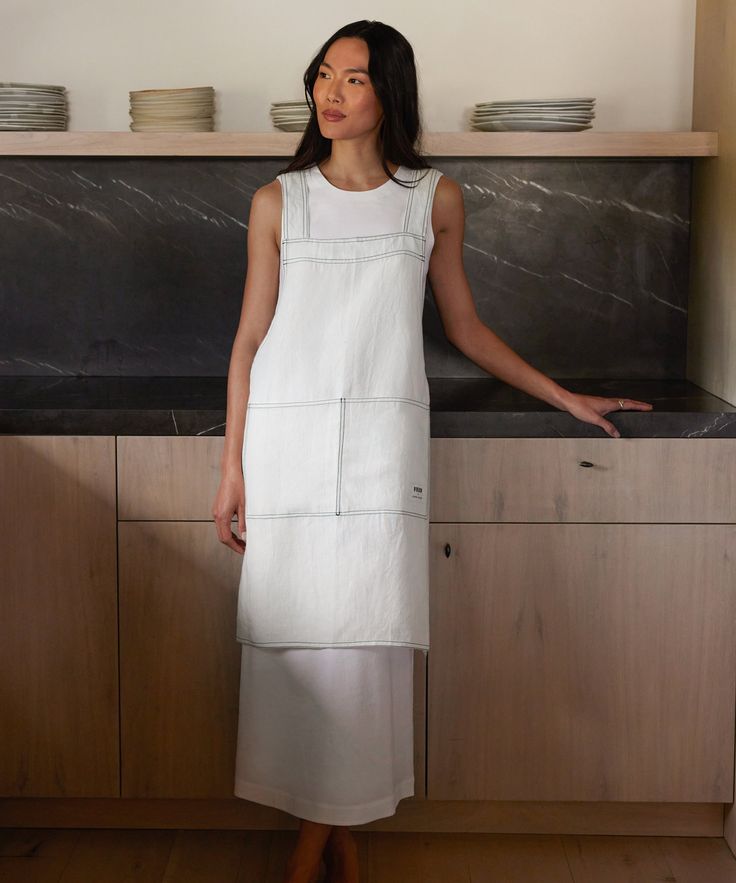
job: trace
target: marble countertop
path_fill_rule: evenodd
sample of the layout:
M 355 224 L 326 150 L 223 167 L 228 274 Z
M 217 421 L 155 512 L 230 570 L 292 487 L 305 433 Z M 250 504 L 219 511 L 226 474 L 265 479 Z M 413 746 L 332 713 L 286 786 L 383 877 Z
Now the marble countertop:
M 0 433 L 21 435 L 225 435 L 226 377 L 160 377 L 0 376 Z M 490 377 L 474 378 L 429 378 L 432 437 L 609 437 L 603 430 Z M 736 407 L 686 380 L 557 379 L 558 384 L 574 392 L 651 402 L 655 408 L 649 412 L 623 411 L 607 415 L 624 437 L 736 438 Z

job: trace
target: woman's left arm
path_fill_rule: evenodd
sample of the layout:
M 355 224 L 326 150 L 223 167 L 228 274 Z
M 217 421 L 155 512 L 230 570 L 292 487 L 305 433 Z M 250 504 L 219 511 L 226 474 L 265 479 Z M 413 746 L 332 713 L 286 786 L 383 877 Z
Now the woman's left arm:
M 495 377 L 560 409 L 568 411 L 579 420 L 598 425 L 612 437 L 620 438 L 619 430 L 603 416 L 614 410 L 629 410 L 651 410 L 653 405 L 643 401 L 576 394 L 564 388 L 525 361 L 486 325 L 478 316 L 463 265 L 463 248 L 465 213 L 462 191 L 454 180 L 444 175 L 438 181 L 433 203 L 432 218 L 435 241 L 429 264 L 428 274 L 447 339 L 470 359 Z

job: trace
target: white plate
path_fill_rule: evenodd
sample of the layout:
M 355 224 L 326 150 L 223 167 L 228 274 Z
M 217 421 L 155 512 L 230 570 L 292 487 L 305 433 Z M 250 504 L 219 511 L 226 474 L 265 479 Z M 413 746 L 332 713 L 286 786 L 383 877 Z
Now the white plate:
M 4 99 L 23 100 L 42 103 L 66 103 L 66 97 L 57 93 L 34 93 L 21 90 L 0 90 L 0 98 Z
M 67 114 L 57 115 L 52 115 L 28 113 L 7 113 L 1 110 L 0 111 L 0 119 L 7 121 L 25 121 L 29 120 L 36 121 L 46 121 L 53 122 L 67 119 Z
M 493 105 L 518 105 L 539 104 L 543 105 L 548 104 L 568 104 L 572 103 L 583 104 L 590 104 L 595 102 L 596 98 L 561 98 L 555 99 L 551 98 L 541 99 L 496 100 L 498 101 L 482 102 L 474 104 L 479 107 Z
M 42 91 L 61 92 L 65 91 L 65 86 L 27 83 L 5 82 L 0 82 L 0 88 L 4 89 L 7 88 L 20 89 L 32 91 Z
M 189 96 L 211 94 L 214 92 L 214 87 L 210 86 L 204 87 L 194 87 L 166 89 L 156 89 L 134 90 L 129 92 L 129 96 L 142 97 L 168 97 L 176 95 Z
M 136 123 L 158 123 L 162 124 L 195 122 L 207 121 L 211 121 L 215 118 L 213 114 L 207 114 L 195 116 L 182 115 L 172 116 L 168 116 L 152 114 L 148 115 L 130 114 L 131 120 Z
M 188 104 L 184 105 L 172 104 L 167 103 L 159 105 L 149 104 L 145 105 L 133 104 L 130 105 L 130 111 L 136 113 L 166 113 L 187 114 L 187 113 L 198 114 L 202 112 L 209 113 L 214 112 L 214 105 L 210 103 L 192 105 Z
M 40 123 L 33 124 L 4 122 L 0 120 L 0 131 L 66 131 L 66 124 Z
M 270 115 L 274 119 L 278 118 L 280 119 L 287 120 L 299 118 L 308 118 L 310 115 L 310 111 L 296 110 L 294 111 L 279 111 L 281 112 L 272 111 Z
M 0 97 L 0 108 L 25 108 L 58 110 L 67 108 L 66 102 L 39 102 L 14 99 L 7 99 Z
M 63 108 L 57 108 L 53 109 L 30 106 L 8 106 L 0 103 L 0 113 L 5 114 L 29 114 L 41 116 L 67 116 L 67 111 Z
M 561 111 L 568 112 L 572 111 L 588 113 L 593 113 L 595 108 L 585 105 L 565 105 L 561 106 L 543 105 L 531 105 L 520 107 L 510 105 L 506 107 L 497 106 L 491 107 L 475 108 L 472 112 L 476 114 L 480 113 L 519 112 L 548 112 Z
M 0 100 L 5 101 L 20 101 L 37 104 L 67 104 L 66 97 L 57 93 L 46 93 L 42 95 L 24 93 L 19 90 L 0 90 Z
M 214 131 L 212 119 L 203 121 L 154 123 L 144 122 L 131 122 L 130 127 L 130 131 L 151 132 L 185 132 Z
M 524 121 L 520 120 L 505 122 L 481 122 L 473 124 L 474 128 L 481 131 L 579 131 L 592 128 L 592 124 L 587 124 L 567 122 L 538 121 L 532 120 Z
M 593 120 L 589 115 L 557 113 L 555 114 L 544 114 L 530 113 L 528 114 L 496 114 L 474 115 L 471 121 L 476 122 L 499 121 L 497 122 L 510 121 L 521 119 L 527 120 L 531 119 L 536 120 L 567 121 L 588 123 Z
M 306 128 L 306 123 L 302 122 L 292 123 L 283 122 L 281 123 L 273 123 L 276 127 L 284 131 L 302 131 Z
M 189 99 L 183 100 L 167 99 L 153 100 L 149 100 L 131 99 L 130 104 L 133 107 L 203 107 L 214 106 L 214 99 L 198 100 Z

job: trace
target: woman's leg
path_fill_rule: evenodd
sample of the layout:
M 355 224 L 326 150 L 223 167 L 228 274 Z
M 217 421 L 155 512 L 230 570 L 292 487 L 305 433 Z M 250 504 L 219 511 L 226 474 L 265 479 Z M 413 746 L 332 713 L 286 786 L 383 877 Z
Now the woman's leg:
M 331 825 L 318 823 L 300 818 L 300 829 L 297 844 L 287 863 L 285 883 L 317 883 L 323 849 L 332 829 Z
M 324 855 L 327 872 L 325 883 L 359 883 L 359 871 L 357 842 L 349 827 L 334 825 L 325 845 Z

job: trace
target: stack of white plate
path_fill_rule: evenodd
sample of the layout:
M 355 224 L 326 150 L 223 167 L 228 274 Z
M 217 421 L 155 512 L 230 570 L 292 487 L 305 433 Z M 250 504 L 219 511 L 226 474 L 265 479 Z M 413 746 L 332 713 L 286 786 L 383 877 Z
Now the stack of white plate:
M 593 109 L 596 98 L 582 98 L 556 99 L 531 99 L 484 102 L 475 104 L 471 120 L 472 128 L 484 131 L 578 131 L 591 128 L 595 114 Z
M 210 86 L 173 89 L 152 89 L 133 91 L 129 92 L 130 102 L 131 130 L 139 132 L 214 131 L 214 88 Z
M 7 131 L 50 130 L 66 130 L 68 117 L 66 91 L 64 86 L 8 82 L 0 84 L 0 130 Z
M 304 131 L 309 120 L 311 111 L 306 101 L 302 100 L 293 100 L 291 101 L 272 102 L 270 110 L 270 114 L 274 126 L 285 131 Z

